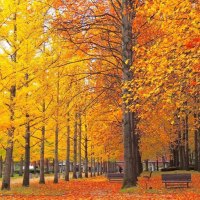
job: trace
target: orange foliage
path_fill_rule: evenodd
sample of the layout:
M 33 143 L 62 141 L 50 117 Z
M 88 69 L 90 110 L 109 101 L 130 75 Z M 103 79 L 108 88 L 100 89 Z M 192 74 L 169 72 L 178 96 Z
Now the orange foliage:
M 200 38 L 195 38 L 193 39 L 189 42 L 186 44 L 186 47 L 190 49 L 190 48 L 199 47 L 200 45 Z
M 191 199 L 189 200 L 195 199 L 199 199 L 200 195 L 198 191 L 200 184 L 200 174 L 193 174 L 192 178 L 192 182 L 190 188 L 169 189 L 165 189 L 162 183 L 160 174 L 154 174 L 148 183 L 148 187 L 152 187 L 152 189 L 146 189 L 146 182 L 144 178 L 139 178 L 138 187 L 133 191 L 120 193 L 121 183 L 112 183 L 108 182 L 106 178 L 102 177 L 94 178 L 79 180 L 73 180 L 67 183 L 63 181 L 56 185 L 50 182 L 45 185 L 39 185 L 36 183 L 32 185 L 33 191 L 41 190 L 41 194 L 36 195 L 34 192 L 30 195 L 18 195 L 18 193 L 14 194 L 11 196 L 6 196 L 6 199 L 52 199 L 68 199 L 72 200 L 79 199 L 102 199 L 106 200 L 115 199 L 122 199 L 126 200 L 137 199 L 161 200 L 169 199 L 178 200 Z

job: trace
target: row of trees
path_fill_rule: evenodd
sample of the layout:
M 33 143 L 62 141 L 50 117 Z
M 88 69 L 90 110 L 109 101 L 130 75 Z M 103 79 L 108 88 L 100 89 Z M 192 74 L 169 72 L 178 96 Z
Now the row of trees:
M 199 5 L 197 1 L 172 1 L 164 0 L 159 2 L 145 1 L 133 1 L 129 0 L 119 1 L 109 0 L 111 1 L 98 1 L 94 2 L 82 1 L 78 1 L 75 5 L 66 2 L 59 5 L 63 10 L 70 7 L 70 12 L 62 13 L 58 23 L 59 29 L 65 38 L 77 45 L 81 51 L 92 57 L 96 63 L 101 61 L 106 67 L 103 75 L 111 77 L 109 81 L 118 87 L 113 88 L 117 94 L 122 96 L 122 102 L 119 97 L 119 104 L 122 108 L 122 124 L 124 144 L 124 151 L 125 173 L 123 187 L 128 187 L 135 186 L 137 182 L 137 177 L 140 173 L 140 152 L 144 159 L 161 157 L 165 156 L 172 159 L 174 163 L 178 163 L 182 169 L 189 169 L 189 142 L 190 144 L 190 154 L 195 150 L 195 164 L 199 157 L 199 143 L 197 137 L 199 134 L 199 63 L 198 57 L 199 49 L 199 35 L 198 31 Z M 95 72 L 102 74 L 102 71 L 96 71 L 100 69 L 95 66 Z M 177 126 L 177 122 L 176 115 L 180 121 Z M 190 141 L 195 141 L 195 147 Z M 75 8 L 78 4 L 80 10 Z M 174 156 L 179 153 L 179 158 Z M 141 148 L 139 153 L 139 144 Z M 117 88 L 121 88 L 120 92 Z
M 20 1 L 1 2 L 1 27 L 0 31 L 1 43 L 1 100 L 0 104 L 1 108 L 1 153 L 4 161 L 4 167 L 2 185 L 2 189 L 10 189 L 10 181 L 12 160 L 19 161 L 22 157 L 24 161 L 24 169 L 23 186 L 29 186 L 29 167 L 31 161 L 40 160 L 40 183 L 45 183 L 44 174 L 44 162 L 45 158 L 51 159 L 54 158 L 54 183 L 58 183 L 58 164 L 60 160 L 66 160 L 66 180 L 69 180 L 69 160 L 73 161 L 75 173 L 77 163 L 80 167 L 84 160 L 88 166 L 88 159 L 98 159 L 104 161 L 110 159 L 115 159 L 120 153 L 120 144 L 122 139 L 118 125 L 118 110 L 111 112 L 114 106 L 110 100 L 105 98 L 108 93 L 106 88 L 100 87 L 94 77 L 88 76 L 93 66 L 92 61 L 67 40 L 58 35 L 58 28 L 54 27 L 54 22 L 60 14 L 61 10 L 54 8 L 54 2 L 40 1 Z M 113 139 L 114 134 L 119 134 L 114 143 L 109 142 Z
M 1 3 L 1 25 L 0 29 L 1 45 L 1 102 L 1 144 L 5 151 L 5 163 L 2 189 L 10 189 L 10 174 L 12 157 L 16 157 L 20 154 L 24 155 L 25 162 L 24 185 L 29 185 L 28 172 L 30 160 L 40 160 L 41 173 L 40 182 L 44 184 L 44 158 L 54 158 L 54 183 L 58 183 L 58 161 L 66 159 L 67 164 L 70 159 L 75 163 L 82 162 L 82 150 L 87 155 L 105 160 L 118 158 L 124 152 L 124 158 L 125 166 L 123 187 L 137 186 L 137 177 L 141 172 L 141 157 L 145 159 L 167 155 L 173 152 L 175 164 L 182 158 L 176 159 L 177 152 L 184 152 L 179 154 L 186 159 L 180 162 L 187 170 L 189 151 L 189 137 L 193 138 L 191 132 L 195 130 L 195 146 L 196 164 L 199 160 L 199 75 L 198 49 L 199 45 L 198 26 L 199 11 L 197 2 L 163 0 L 159 2 L 124 0 L 102 0 L 94 1 L 82 0 L 74 2 L 70 1 L 41 1 L 15 0 L 11 2 Z M 122 136 L 124 145 L 124 151 L 122 149 Z

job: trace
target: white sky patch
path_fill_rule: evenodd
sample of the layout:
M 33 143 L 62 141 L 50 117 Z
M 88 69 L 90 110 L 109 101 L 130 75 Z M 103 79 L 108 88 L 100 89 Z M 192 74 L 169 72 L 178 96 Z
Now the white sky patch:
M 4 54 L 6 50 L 7 51 L 10 51 L 11 49 L 9 44 L 4 40 L 0 41 L 0 54 Z

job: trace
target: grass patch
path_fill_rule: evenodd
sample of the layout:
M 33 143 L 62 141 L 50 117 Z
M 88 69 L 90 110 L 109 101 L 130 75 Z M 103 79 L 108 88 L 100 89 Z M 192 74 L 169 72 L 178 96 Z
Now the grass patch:
M 20 174 L 14 174 L 14 176 L 10 178 L 12 179 L 16 179 L 21 177 L 23 177 L 18 175 Z M 2 178 L 2 176 L 0 179 L 1 182 Z
M 139 187 L 137 186 L 135 187 L 133 187 L 122 189 L 121 190 L 122 193 L 138 193 L 139 189 Z
M 54 184 L 49 182 L 44 185 L 36 183 L 32 184 L 28 187 L 24 187 L 18 184 L 13 185 L 11 190 L 7 191 L 7 190 L 0 191 L 0 195 L 3 196 L 21 195 L 24 196 L 60 196 L 64 194 L 65 194 L 65 190 L 64 190 L 61 188 L 57 188 L 56 185 L 52 185 Z

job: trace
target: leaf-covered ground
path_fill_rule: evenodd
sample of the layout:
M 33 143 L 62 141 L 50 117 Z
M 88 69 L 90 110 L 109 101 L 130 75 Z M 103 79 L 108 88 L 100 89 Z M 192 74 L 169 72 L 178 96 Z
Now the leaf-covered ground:
M 21 184 L 14 184 L 11 191 L 6 191 L 0 192 L 0 199 L 10 200 L 17 199 L 45 199 L 49 200 L 54 199 L 60 199 L 82 200 L 86 199 L 109 200 L 115 199 L 114 200 L 122 199 L 129 200 L 137 199 L 160 200 L 164 199 L 179 200 L 189 200 L 193 199 L 197 200 L 200 199 L 200 173 L 192 173 L 192 183 L 189 188 L 177 188 L 165 189 L 160 177 L 160 173 L 155 173 L 152 177 L 147 186 L 153 189 L 146 189 L 146 182 L 144 178 L 139 178 L 139 183 L 137 188 L 133 188 L 126 190 L 121 190 L 121 183 L 109 183 L 105 177 L 98 177 L 86 179 L 78 180 L 71 180 L 70 182 L 66 182 L 62 180 L 60 180 L 59 184 L 53 184 L 52 181 L 48 181 L 45 185 L 40 185 L 36 182 L 33 182 L 29 188 L 25 188 L 21 187 Z

